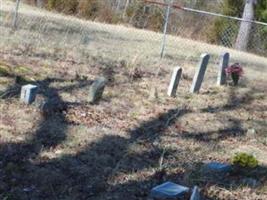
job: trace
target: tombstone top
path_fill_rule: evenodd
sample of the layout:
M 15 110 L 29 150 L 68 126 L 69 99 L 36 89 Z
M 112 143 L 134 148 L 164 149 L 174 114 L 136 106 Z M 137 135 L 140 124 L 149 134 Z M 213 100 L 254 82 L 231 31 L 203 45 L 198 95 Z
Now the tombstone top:
M 29 84 L 24 86 L 23 87 L 23 88 L 28 89 L 34 89 L 38 87 L 35 85 Z
M 200 57 L 203 58 L 208 57 L 206 56 L 210 57 L 210 54 L 206 53 L 202 53 Z

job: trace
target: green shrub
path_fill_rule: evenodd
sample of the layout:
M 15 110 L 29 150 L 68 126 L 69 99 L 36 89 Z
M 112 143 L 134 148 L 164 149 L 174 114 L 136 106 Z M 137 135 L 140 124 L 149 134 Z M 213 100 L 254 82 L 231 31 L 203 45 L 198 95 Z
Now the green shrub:
M 267 22 L 267 0 L 261 0 L 257 1 L 257 4 L 255 9 L 256 11 L 255 10 L 257 20 L 265 22 Z
M 250 155 L 246 153 L 236 153 L 234 157 L 233 156 L 232 161 L 233 165 L 235 165 L 239 167 L 248 168 L 253 168 L 257 167 L 259 163 L 257 159 L 252 155 Z

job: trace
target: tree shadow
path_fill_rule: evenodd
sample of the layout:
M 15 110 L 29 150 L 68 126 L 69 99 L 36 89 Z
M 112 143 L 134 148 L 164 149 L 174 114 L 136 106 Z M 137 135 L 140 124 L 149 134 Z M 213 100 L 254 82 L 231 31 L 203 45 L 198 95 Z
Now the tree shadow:
M 6 93 L 11 90 L 13 91 L 12 96 L 8 96 L 4 99 L 8 99 L 15 96 L 15 97 L 19 96 L 20 91 L 22 84 L 33 84 L 38 85 L 39 95 L 44 97 L 44 101 L 39 104 L 40 111 L 43 115 L 42 121 L 39 124 L 37 129 L 25 143 L 11 144 L 6 144 L 2 146 L 4 152 L 9 153 L 9 149 L 11 154 L 9 157 L 13 162 L 13 158 L 17 162 L 23 161 L 29 159 L 33 156 L 36 157 L 41 151 L 46 149 L 53 148 L 59 144 L 66 139 L 67 124 L 63 111 L 67 110 L 70 103 L 64 101 L 61 97 L 59 93 L 61 91 L 71 91 L 75 89 L 86 87 L 92 83 L 92 81 L 78 81 L 78 83 L 74 85 L 61 87 L 59 89 L 51 86 L 52 83 L 57 82 L 64 82 L 67 80 L 56 78 L 47 78 L 43 80 L 35 82 L 30 82 L 20 77 L 21 81 L 17 81 L 12 85 L 6 89 Z M 16 155 L 20 152 L 24 152 L 18 156 Z M 16 90 L 12 89 L 16 87 Z M 18 150 L 17 152 L 13 150 Z
M 229 117 L 228 120 L 230 123 L 230 124 L 227 128 L 211 131 L 197 132 L 193 132 L 183 131 L 182 136 L 180 136 L 184 139 L 193 139 L 199 141 L 208 143 L 211 142 L 218 142 L 222 140 L 224 140 L 228 138 L 239 137 L 243 136 L 246 132 L 246 130 L 242 127 L 242 123 L 240 120 Z
M 232 87 L 231 88 L 228 93 L 228 97 L 227 102 L 225 105 L 221 106 L 217 106 L 213 107 L 209 106 L 206 108 L 201 109 L 201 112 L 217 113 L 218 112 L 225 111 L 229 111 L 237 109 L 243 106 L 251 104 L 254 99 L 253 97 L 252 97 L 255 92 L 259 92 L 257 91 L 259 90 L 252 88 L 242 95 L 240 96 L 237 95 L 237 92 L 238 88 Z
M 224 112 L 231 111 L 235 111 L 243 107 L 247 109 L 252 109 L 247 107 L 250 106 L 255 99 L 253 96 L 255 93 L 263 91 L 252 88 L 247 91 L 242 95 L 238 95 L 237 88 L 233 87 L 228 91 L 228 96 L 227 103 L 222 106 L 209 106 L 200 110 L 200 113 L 209 113 L 220 114 L 221 119 L 227 119 L 228 127 L 221 129 L 212 131 L 194 132 L 182 131 L 182 138 L 189 139 L 194 139 L 198 141 L 207 142 L 218 142 L 226 139 L 230 137 L 239 137 L 244 136 L 247 131 L 247 129 L 243 127 L 243 123 L 241 119 L 238 118 L 238 116 L 231 116 Z M 264 109 L 259 104 L 258 107 L 259 110 Z M 253 107 L 254 110 L 258 108 Z
M 101 195 L 112 190 L 116 190 L 117 186 L 109 185 L 109 181 L 114 176 L 122 172 L 127 173 L 137 170 L 141 170 L 158 164 L 158 159 L 162 150 L 155 147 L 150 151 L 131 154 L 130 158 L 147 157 L 147 161 L 139 159 L 140 163 L 130 166 L 125 167 L 120 166 L 122 160 L 128 156 L 130 147 L 137 139 L 141 139 L 150 144 L 158 138 L 165 129 L 173 123 L 175 119 L 187 113 L 187 109 L 174 109 L 161 114 L 156 118 L 143 123 L 134 129 L 128 131 L 129 138 L 117 136 L 105 136 L 96 142 L 88 145 L 87 147 L 81 150 L 75 155 L 63 155 L 62 157 L 38 162 L 38 156 L 42 150 L 52 148 L 58 145 L 66 139 L 67 126 L 64 122 L 64 116 L 60 114 L 51 116 L 40 124 L 39 128 L 30 140 L 20 143 L 1 144 L 0 149 L 1 155 L 5 155 L 0 159 L 0 164 L 3 174 L 2 182 L 5 183 L 0 190 L 2 195 L 17 199 L 26 199 L 30 198 L 41 199 L 63 199 L 67 198 L 76 199 L 93 199 L 102 198 Z M 46 90 L 47 97 L 54 98 L 62 103 L 64 103 L 54 88 L 48 86 L 51 81 L 45 80 L 41 90 Z M 54 122 L 58 124 L 54 127 L 49 124 Z M 58 119 L 62 121 L 59 125 Z M 174 114 L 176 118 L 172 118 Z
M 159 160 L 164 150 L 153 143 L 159 140 L 161 136 L 168 127 L 172 126 L 176 120 L 191 111 L 186 108 L 169 110 L 152 119 L 142 123 L 137 127 L 128 131 L 128 137 L 124 137 L 111 135 L 106 135 L 82 148 L 75 155 L 69 154 L 46 160 L 38 158 L 43 150 L 54 148 L 66 140 L 66 133 L 68 129 L 68 124 L 62 111 L 68 108 L 68 103 L 62 100 L 59 92 L 66 91 L 70 91 L 77 88 L 85 87 L 92 82 L 79 82 L 78 84 L 59 88 L 52 87 L 51 84 L 56 81 L 65 81 L 62 79 L 45 79 L 36 83 L 40 86 L 40 91 L 48 101 L 52 102 L 52 111 L 39 125 L 39 127 L 29 140 L 19 143 L 12 143 L 0 144 L 0 186 L 0 197 L 14 199 L 92 199 L 96 200 L 107 199 L 123 199 L 127 194 L 127 199 L 146 199 L 152 187 L 167 180 L 187 184 L 184 181 L 185 172 L 180 172 L 167 174 L 164 170 L 158 170 L 148 176 L 128 180 L 124 175 L 144 170 L 155 168 L 159 165 Z M 233 137 L 244 133 L 240 121 L 236 119 L 232 119 L 232 124 L 230 128 L 219 131 L 219 136 L 216 141 L 226 137 Z M 184 133 L 186 139 L 192 138 L 208 142 L 213 140 L 205 135 L 211 135 L 216 132 L 211 131 L 207 133 Z M 139 150 L 135 148 L 136 141 L 150 146 L 149 151 Z M 202 186 L 210 182 L 210 180 L 205 180 L 201 182 L 196 181 L 191 184 L 199 184 Z M 266 183 L 266 175 L 262 173 L 262 183 Z M 220 185 L 220 181 L 212 183 Z M 229 99 L 230 104 L 233 97 Z M 126 161 L 127 166 L 122 163 Z M 264 166 L 262 171 L 265 172 Z

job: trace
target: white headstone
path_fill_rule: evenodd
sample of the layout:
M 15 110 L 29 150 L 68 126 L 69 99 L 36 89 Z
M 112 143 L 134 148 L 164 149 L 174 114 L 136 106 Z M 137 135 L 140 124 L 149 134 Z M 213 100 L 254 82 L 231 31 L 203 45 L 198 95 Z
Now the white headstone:
M 38 87 L 34 85 L 29 84 L 24 86 L 23 86 L 21 90 L 21 92 L 20 101 L 27 104 L 30 104 L 34 102 L 37 94 L 37 91 Z
M 210 55 L 205 53 L 201 55 L 201 59 L 196 73 L 194 77 L 190 92 L 192 93 L 196 93 L 199 92 L 200 89 L 204 78 L 208 63 L 209 63 Z
M 217 81 L 217 85 L 219 86 L 227 84 L 226 83 L 226 74 L 225 70 L 228 66 L 230 57 L 230 54 L 228 53 L 224 53 L 220 58 L 219 69 Z
M 177 67 L 175 68 L 174 68 L 170 84 L 168 90 L 168 96 L 173 97 L 177 96 L 176 95 L 177 90 L 179 83 L 179 82 L 181 78 L 182 72 L 182 68 L 178 67 Z

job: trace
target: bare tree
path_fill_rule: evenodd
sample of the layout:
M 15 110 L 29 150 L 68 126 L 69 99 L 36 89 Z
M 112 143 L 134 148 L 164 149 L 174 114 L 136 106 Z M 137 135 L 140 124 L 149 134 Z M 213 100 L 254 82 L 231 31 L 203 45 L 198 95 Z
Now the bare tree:
M 254 4 L 256 4 L 256 0 L 244 0 L 246 1 L 245 6 L 242 17 L 244 21 L 242 21 L 240 27 L 238 35 L 236 42 L 235 48 L 239 50 L 246 51 L 248 46 L 250 33 L 251 32 L 252 24 L 251 22 L 254 18 Z

